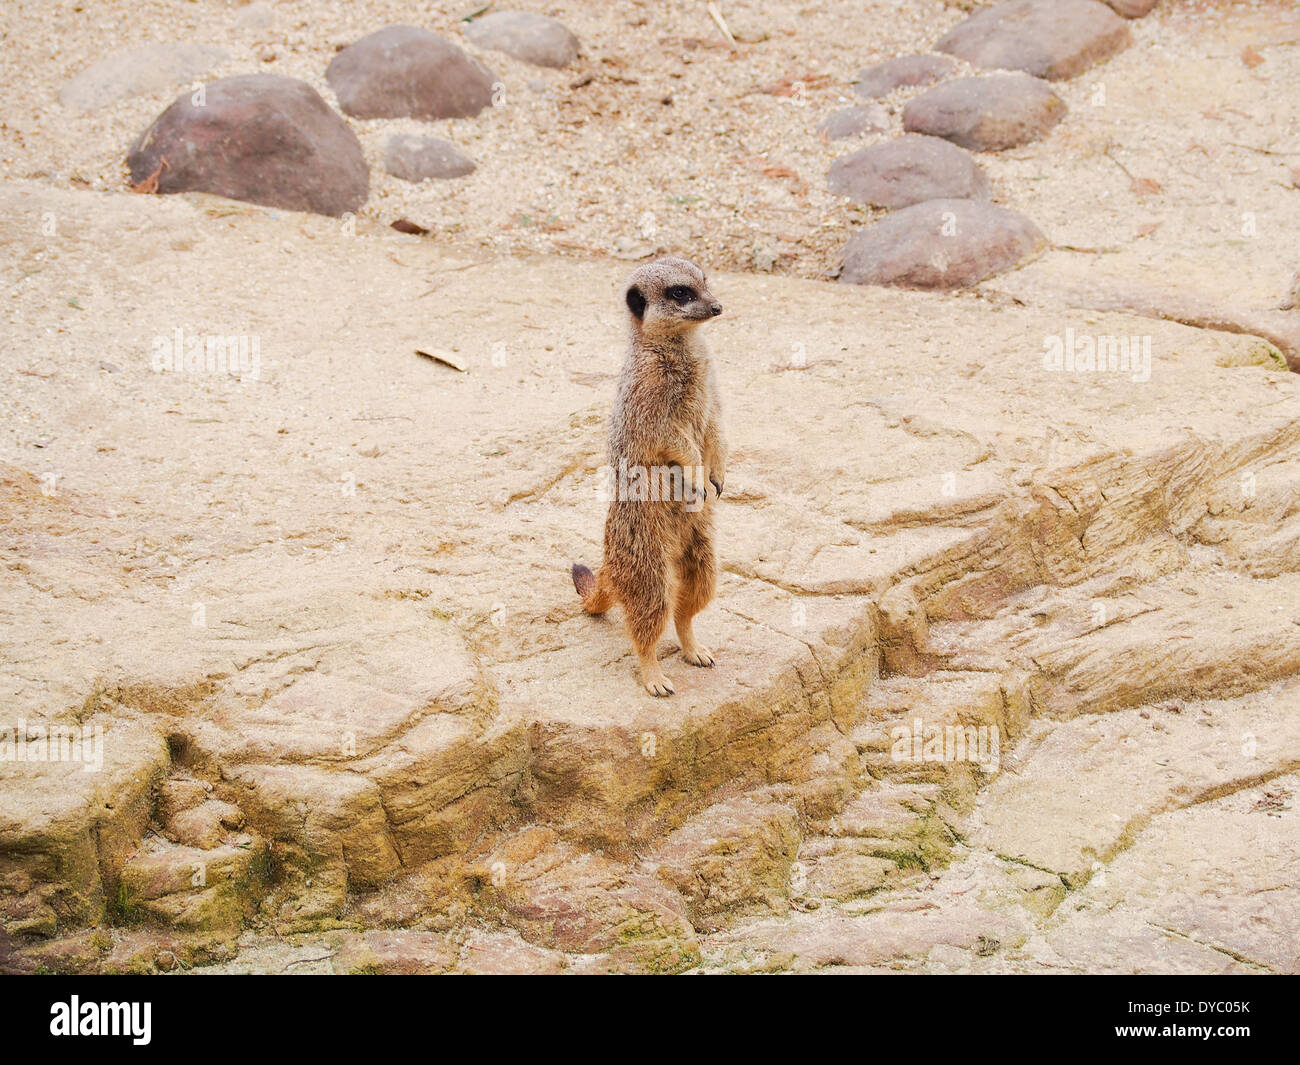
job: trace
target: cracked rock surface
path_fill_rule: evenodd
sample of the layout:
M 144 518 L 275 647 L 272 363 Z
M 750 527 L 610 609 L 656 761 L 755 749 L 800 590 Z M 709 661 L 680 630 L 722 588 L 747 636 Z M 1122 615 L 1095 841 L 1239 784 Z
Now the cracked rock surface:
M 0 759 L 0 968 L 17 971 L 134 971 L 205 966 L 261 971 L 679 971 L 697 969 L 1296 971 L 1294 789 L 1300 762 L 1297 466 L 1300 384 L 1264 340 L 1112 313 L 722 273 L 715 284 L 729 314 L 710 327 L 733 440 L 727 496 L 719 506 L 722 587 L 698 624 L 719 657 L 714 670 L 689 670 L 662 644 L 675 699 L 644 696 L 619 619 L 583 615 L 567 567 L 599 560 L 604 427 L 623 346 L 619 263 L 477 258 L 363 222 L 355 227 L 204 198 L 95 197 L 18 182 L 0 191 L 0 239 L 9 262 L 31 266 L 2 363 L 16 385 L 0 399 L 0 680 L 10 727 L 102 726 L 103 767 Z M 1148 337 L 1150 374 L 1052 369 L 1043 355 L 1068 328 L 1091 337 Z M 153 369 L 179 327 L 184 335 L 257 336 L 259 360 L 240 373 Z M 235 262 L 256 288 L 212 283 L 212 262 Z M 82 278 L 84 316 L 68 311 L 68 278 Z M 56 242 L 30 223 L 49 210 L 61 219 Z M 415 356 L 416 349 L 452 354 L 468 373 Z

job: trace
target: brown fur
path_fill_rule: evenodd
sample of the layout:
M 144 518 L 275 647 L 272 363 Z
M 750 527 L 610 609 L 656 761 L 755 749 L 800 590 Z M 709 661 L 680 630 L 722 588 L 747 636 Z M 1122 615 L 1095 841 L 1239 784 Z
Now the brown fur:
M 631 339 L 610 424 L 609 455 L 612 467 L 680 468 L 684 499 L 636 500 L 614 497 L 605 525 L 604 560 L 597 575 L 575 563 L 571 574 L 586 611 L 600 614 L 621 602 L 628 633 L 639 655 L 642 683 L 655 696 L 674 692 L 658 663 L 656 649 L 671 611 L 684 657 L 694 665 L 713 666 L 713 655 L 694 641 L 693 617 L 713 599 L 718 578 L 713 536 L 713 508 L 725 485 L 726 456 L 717 386 L 711 360 L 696 329 L 721 311 L 700 268 L 684 259 L 665 258 L 640 267 L 629 280 L 624 294 L 630 314 Z M 689 290 L 695 298 L 683 300 L 682 290 Z M 706 491 L 711 483 L 716 493 L 711 499 Z

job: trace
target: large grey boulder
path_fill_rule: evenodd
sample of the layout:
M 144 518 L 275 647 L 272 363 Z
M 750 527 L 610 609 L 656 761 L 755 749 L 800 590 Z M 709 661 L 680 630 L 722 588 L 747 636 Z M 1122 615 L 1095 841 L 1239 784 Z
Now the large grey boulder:
M 494 76 L 455 44 L 422 28 L 396 25 L 381 29 L 344 48 L 328 65 L 325 76 L 344 113 L 360 118 L 402 118 L 435 119 L 472 117 L 492 104 Z
M 865 204 L 894 209 L 933 199 L 989 199 L 988 178 L 967 152 L 942 139 L 908 133 L 902 137 L 872 145 L 836 161 L 828 171 L 828 187 L 831 192 Z
M 127 160 L 132 182 L 139 184 L 156 177 L 158 193 L 202 191 L 259 204 L 335 216 L 358 209 L 368 197 L 369 174 L 360 143 L 346 122 L 305 82 L 269 74 L 254 74 L 222 79 L 205 86 L 201 99 L 188 92 L 177 98 L 134 143 Z
M 1046 247 L 1046 238 L 1031 221 L 1016 212 L 989 204 L 962 199 L 931 200 L 896 211 L 870 227 L 854 233 L 846 245 L 839 280 L 847 283 L 944 290 L 966 287 L 1011 268 Z
M 1099 0 L 1003 0 L 970 16 L 938 41 L 935 49 L 963 59 L 978 67 L 1020 70 L 1048 80 L 1069 79 L 1127 47 L 1132 37 L 1126 21 Z
M 190 42 L 148 44 L 107 56 L 72 78 L 60 92 L 60 103 L 70 109 L 84 112 L 106 106 L 128 97 L 149 94 L 188 82 L 203 75 L 214 66 L 228 58 L 228 53 L 219 46 Z
M 517 11 L 497 11 L 475 19 L 466 24 L 463 30 L 466 39 L 477 47 L 499 51 L 534 65 L 556 68 L 567 66 L 578 57 L 579 40 L 569 29 L 556 19 L 529 12 Z
M 993 151 L 1017 146 L 1041 138 L 1064 117 L 1067 107 L 1046 81 L 1021 73 L 964 78 L 936 86 L 908 102 L 903 111 L 904 130 L 944 138 L 961 147 L 977 151 Z

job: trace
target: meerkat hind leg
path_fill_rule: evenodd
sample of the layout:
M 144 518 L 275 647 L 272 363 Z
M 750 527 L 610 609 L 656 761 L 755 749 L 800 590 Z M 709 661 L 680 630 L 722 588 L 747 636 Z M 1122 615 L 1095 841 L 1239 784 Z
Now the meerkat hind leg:
M 662 697 L 674 694 L 675 690 L 671 682 L 663 672 L 658 660 L 655 648 L 653 644 L 647 648 L 637 647 L 642 683 L 647 691 L 654 696 Z
M 696 642 L 692 620 L 713 598 L 716 587 L 716 566 L 709 541 L 703 533 L 696 532 L 688 543 L 677 567 L 674 620 L 683 658 L 695 666 L 712 667 L 715 661 L 712 652 Z
M 622 596 L 628 632 L 638 655 L 642 683 L 650 694 L 657 696 L 673 695 L 675 689 L 663 672 L 657 657 L 657 646 L 666 626 L 668 610 L 666 588 L 662 586 L 661 581 L 648 581 L 640 587 L 628 587 Z

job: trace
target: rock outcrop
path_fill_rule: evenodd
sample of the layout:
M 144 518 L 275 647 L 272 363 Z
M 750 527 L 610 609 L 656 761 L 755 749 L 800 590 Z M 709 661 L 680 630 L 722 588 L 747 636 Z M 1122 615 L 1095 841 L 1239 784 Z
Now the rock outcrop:
M 67 304 L 60 269 L 104 255 L 139 263 L 191 239 L 203 254 L 169 253 L 169 284 L 137 291 L 140 337 L 109 316 L 77 318 L 77 341 L 122 368 L 83 391 L 80 371 L 15 376 L 14 417 L 85 426 L 0 467 L 0 544 L 13 565 L 0 590 L 0 675 L 26 744 L 53 728 L 103 727 L 102 762 L 0 759 L 0 962 L 5 971 L 519 972 L 868 969 L 935 971 L 1293 971 L 1297 683 L 1297 380 L 1263 340 L 1056 303 L 941 297 L 932 293 L 721 274 L 715 280 L 730 309 L 712 337 L 735 453 L 719 515 L 721 594 L 700 622 L 719 658 L 712 671 L 666 664 L 679 689 L 671 701 L 643 696 L 619 620 L 587 617 L 573 596 L 566 563 L 599 555 L 604 429 L 622 325 L 596 308 L 575 312 L 573 293 L 616 292 L 622 266 L 547 259 L 476 262 L 438 257 L 437 339 L 465 359 L 463 375 L 409 354 L 429 342 L 430 318 L 393 316 L 429 292 L 429 270 L 408 265 L 385 230 L 364 241 L 320 219 L 286 257 L 284 220 L 261 210 L 215 219 L 187 200 L 85 195 L 32 187 L 0 192 L 0 226 L 19 257 L 37 253 L 36 209 L 57 209 L 76 242 L 38 245 L 52 267 L 25 282 L 49 299 L 7 350 L 42 350 Z M 223 375 L 154 372 L 149 332 L 159 323 L 224 321 L 230 293 L 206 282 L 212 256 L 237 259 L 261 293 L 246 328 L 262 336 L 263 376 L 255 389 Z M 752 353 L 787 349 L 804 344 L 798 364 L 764 366 Z M 338 301 L 339 262 L 369 279 Z M 1225 862 L 1188 864 L 1213 838 Z M 1167 866 L 1188 870 L 1171 889 L 1153 890 Z

